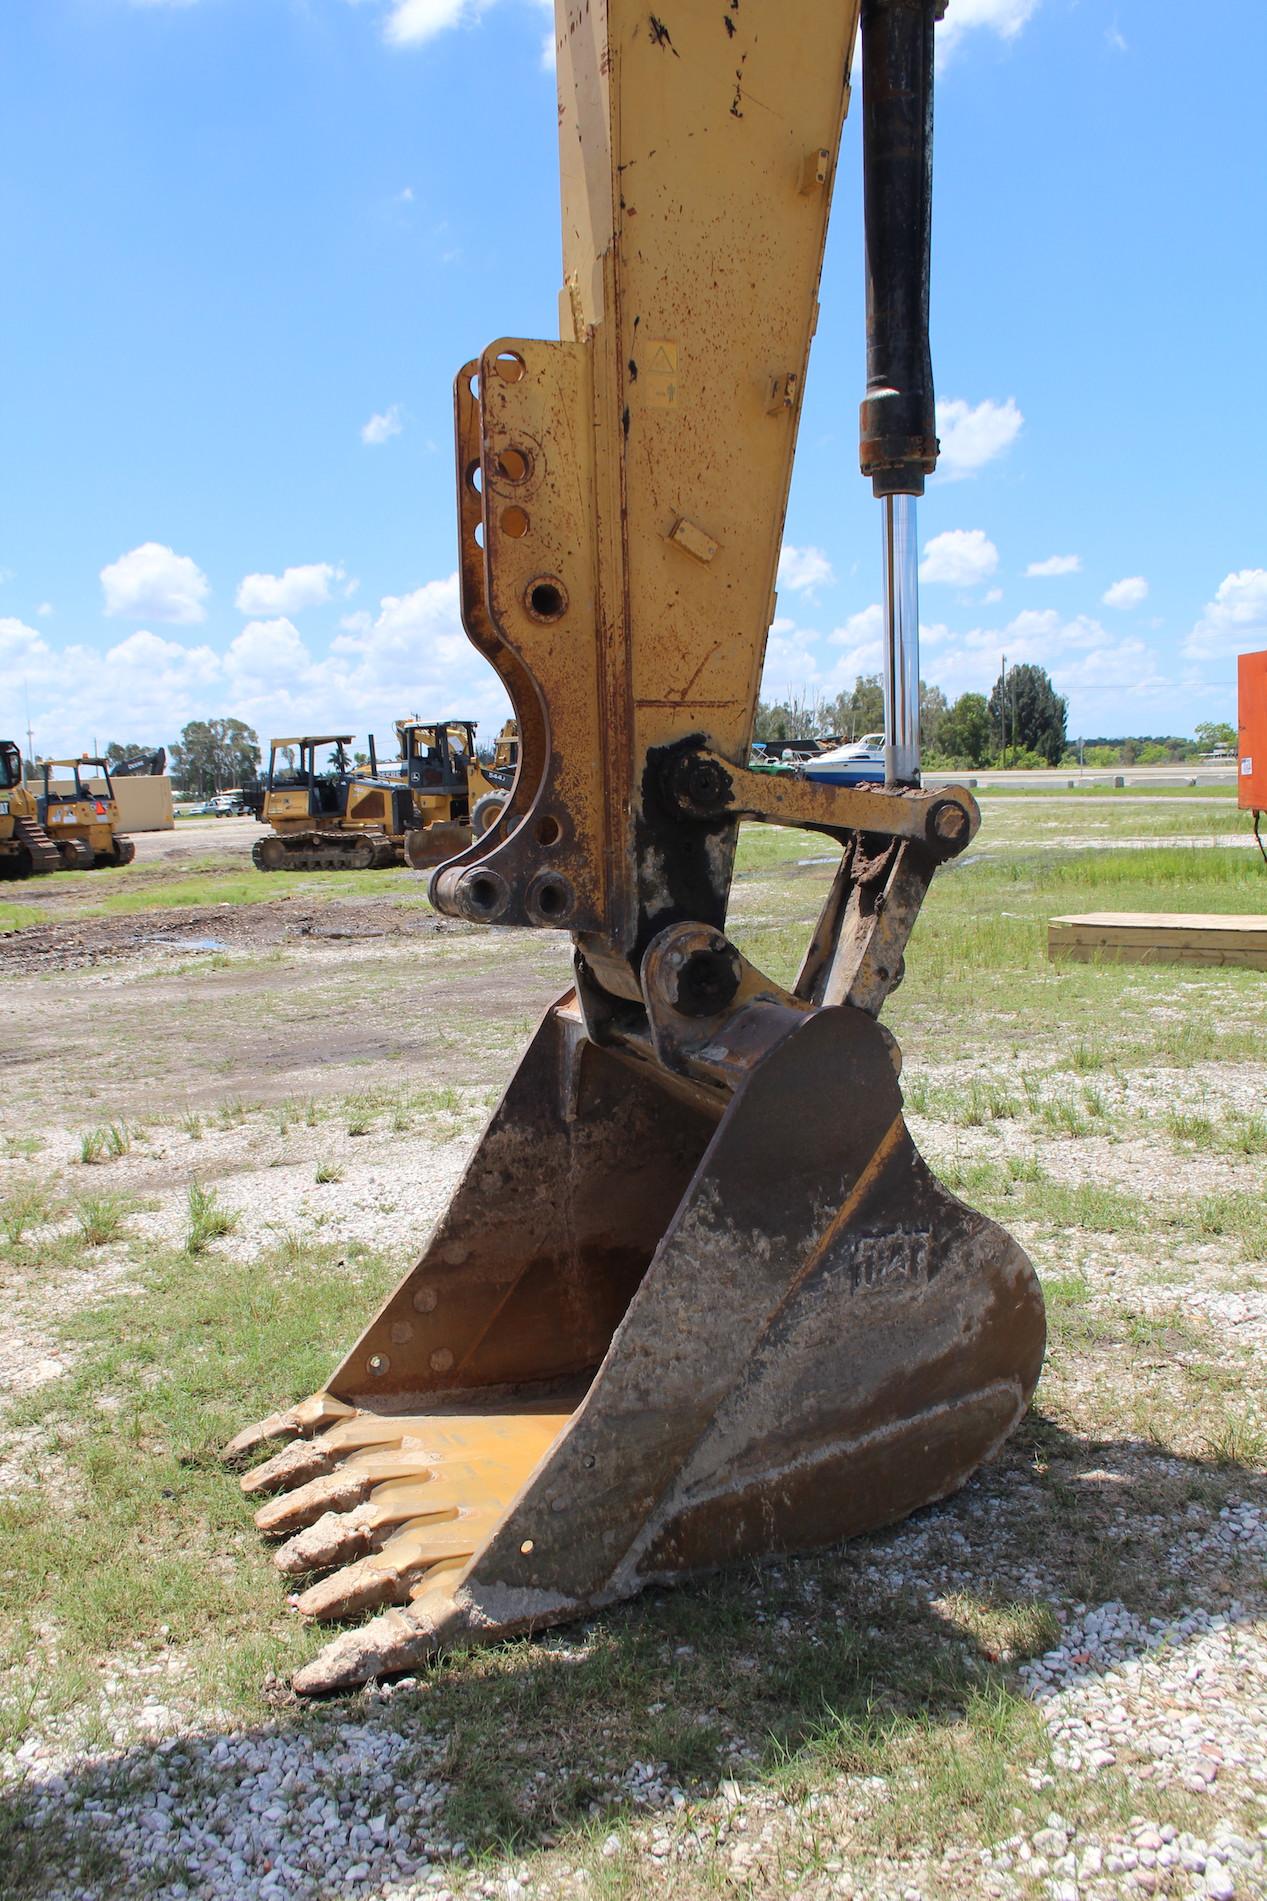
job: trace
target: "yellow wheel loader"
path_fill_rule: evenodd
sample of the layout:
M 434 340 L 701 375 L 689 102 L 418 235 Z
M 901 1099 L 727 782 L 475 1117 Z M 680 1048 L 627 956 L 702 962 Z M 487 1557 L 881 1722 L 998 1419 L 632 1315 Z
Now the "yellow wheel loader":
M 354 766 L 352 755 L 353 736 L 345 734 L 280 738 L 270 741 L 270 761 L 259 802 L 259 818 L 273 829 L 270 835 L 254 842 L 252 860 L 261 871 L 351 869 L 380 869 L 404 863 L 404 839 L 416 820 L 407 786 L 378 777 L 371 736 L 371 771 L 365 775 Z
M 126 865 L 135 860 L 135 843 L 119 831 L 120 819 L 108 761 L 85 754 L 75 758 L 49 759 L 39 762 L 42 770 L 42 789 L 38 799 L 38 815 L 43 828 L 59 854 L 63 868 L 77 870 Z
M 497 822 L 513 782 L 514 764 L 506 728 L 499 737 L 492 767 L 485 768 L 476 753 L 476 722 L 455 720 L 426 723 L 413 719 L 397 721 L 401 758 L 420 823 L 405 837 L 405 857 L 415 869 L 433 868 L 463 850 L 472 840 L 481 838 Z
M 0 745 L 0 876 L 13 878 L 51 873 L 64 867 L 62 857 L 40 822 L 36 796 L 25 782 L 20 749 L 14 741 L 2 741 Z
M 462 609 L 466 632 L 505 682 L 519 721 L 521 760 L 501 822 L 432 875 L 435 908 L 472 922 L 570 933 L 575 981 L 542 1022 L 423 1254 L 320 1390 L 247 1429 L 226 1450 L 234 1460 L 286 1442 L 242 1481 L 308 1616 L 355 1621 L 295 1677 L 299 1691 L 324 1691 L 418 1665 L 441 1649 L 545 1627 L 725 1563 L 822 1546 L 893 1522 L 959 1488 L 1018 1424 L 1038 1377 L 1045 1343 L 1042 1299 L 1029 1261 L 1008 1234 L 945 1190 L 918 1155 L 903 1119 L 899 1050 L 878 1020 L 931 878 L 973 838 L 980 815 L 967 790 L 920 788 L 914 504 L 937 454 L 927 332 L 934 17 L 940 0 L 863 0 L 863 154 L 868 310 L 861 464 L 882 504 L 887 706 L 884 785 L 844 786 L 752 772 L 747 764 L 858 20 L 858 0 L 782 0 L 777 8 L 681 0 L 663 21 L 632 0 L 556 0 L 564 249 L 561 341 L 500 337 L 455 381 Z M 780 984 L 741 954 L 725 931 L 734 849 L 741 820 L 810 828 L 836 844 L 840 862 L 794 983 Z

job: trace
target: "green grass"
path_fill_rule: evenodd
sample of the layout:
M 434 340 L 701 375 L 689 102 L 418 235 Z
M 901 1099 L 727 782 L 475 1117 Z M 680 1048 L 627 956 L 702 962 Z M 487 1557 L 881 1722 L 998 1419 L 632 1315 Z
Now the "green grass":
M 79 1158 L 81 1163 L 91 1165 L 118 1159 L 129 1153 L 132 1146 L 133 1134 L 125 1122 L 114 1122 L 107 1125 L 83 1132 L 80 1137 Z
M 131 1204 L 126 1196 L 108 1194 L 79 1196 L 74 1203 L 74 1213 L 83 1243 L 90 1247 L 104 1246 L 123 1237 Z
M 190 1255 L 202 1255 L 213 1241 L 228 1236 L 239 1224 L 241 1215 L 222 1206 L 215 1189 L 195 1182 L 188 1190 L 188 1224 L 185 1242 L 185 1252 Z
M 0 1202 L 0 1229 L 10 1247 L 16 1247 L 30 1228 L 37 1226 L 50 1218 L 51 1210 L 50 1194 L 46 1185 L 40 1181 L 19 1182 L 7 1188 Z

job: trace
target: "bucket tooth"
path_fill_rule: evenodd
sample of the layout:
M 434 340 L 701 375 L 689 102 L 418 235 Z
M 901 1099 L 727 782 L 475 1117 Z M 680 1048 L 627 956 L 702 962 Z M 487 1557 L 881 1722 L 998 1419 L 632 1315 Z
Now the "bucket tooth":
M 348 1511 L 368 1498 L 374 1487 L 393 1479 L 409 1478 L 424 1484 L 438 1467 L 436 1461 L 421 1449 L 415 1450 L 406 1445 L 386 1449 L 355 1453 L 333 1469 L 271 1500 L 254 1515 L 257 1528 L 268 1535 L 287 1535 L 313 1523 L 325 1513 Z
M 483 1544 L 496 1521 L 492 1513 L 455 1513 L 441 1520 L 420 1520 L 405 1525 L 384 1543 L 379 1550 L 331 1574 L 298 1596 L 297 1607 L 304 1615 L 323 1621 L 346 1617 L 384 1604 L 405 1602 L 431 1565 L 441 1560 L 469 1559 Z
M 329 1471 L 333 1457 L 323 1438 L 296 1440 L 240 1478 L 239 1485 L 243 1493 L 249 1495 L 295 1488 Z
M 276 1568 L 290 1575 L 328 1569 L 362 1553 L 369 1544 L 380 1541 L 380 1535 L 412 1520 L 435 1519 L 454 1515 L 482 1497 L 481 1486 L 438 1482 L 424 1472 L 401 1481 L 379 1484 L 345 1509 L 333 1508 L 308 1523 L 274 1554 Z M 516 1487 L 502 1487 L 501 1502 L 504 1508 Z M 486 1504 L 497 1503 L 495 1494 Z
M 263 1446 L 275 1440 L 287 1441 L 311 1433 L 332 1422 L 349 1416 L 355 1409 L 325 1393 L 319 1393 L 289 1408 L 281 1410 L 242 1430 L 225 1446 L 221 1455 L 226 1463 L 238 1463 L 251 1456 Z
M 435 1583 L 427 1589 L 427 1579 L 422 1580 L 422 1597 L 402 1608 L 394 1607 L 337 1636 L 293 1676 L 293 1687 L 300 1695 L 323 1695 L 354 1688 L 371 1680 L 398 1675 L 428 1660 L 446 1644 L 455 1621 L 449 1589 L 463 1566 L 433 1566 Z

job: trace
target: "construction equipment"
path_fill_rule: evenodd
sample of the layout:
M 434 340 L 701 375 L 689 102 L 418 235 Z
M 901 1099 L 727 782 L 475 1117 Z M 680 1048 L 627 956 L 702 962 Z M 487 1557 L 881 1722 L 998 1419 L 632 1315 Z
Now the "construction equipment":
M 103 866 L 125 866 L 135 859 L 134 841 L 120 833 L 120 818 L 109 765 L 105 759 L 84 754 L 79 757 L 41 760 L 42 790 L 38 799 L 38 817 L 67 870 L 87 870 Z M 69 772 L 70 780 L 54 778 L 56 772 Z M 90 782 L 93 777 L 103 782 L 100 791 Z
M 885 506 L 888 783 L 842 788 L 746 767 L 859 9 L 857 0 L 786 0 L 776 9 L 681 0 L 663 20 L 628 0 L 556 0 L 564 243 L 563 341 L 500 338 L 455 383 L 462 605 L 467 634 L 502 676 L 518 715 L 522 758 L 502 821 L 431 877 L 432 903 L 454 918 L 571 932 L 576 983 L 542 1021 L 425 1252 L 320 1392 L 240 1433 L 227 1457 L 290 1441 L 244 1480 L 288 1575 L 318 1574 L 296 1601 L 317 1619 L 380 1613 L 338 1637 L 294 1679 L 299 1691 L 326 1690 L 414 1666 L 443 1647 L 537 1629 L 727 1561 L 815 1547 L 894 1521 L 960 1487 L 1020 1419 L 1041 1368 L 1042 1296 L 1021 1248 L 934 1180 L 904 1126 L 895 1042 L 877 1021 L 933 873 L 972 839 L 980 814 L 965 789 L 919 789 L 913 500 L 936 456 L 927 335 L 933 21 L 939 0 L 863 0 L 868 333 L 862 462 Z M 724 932 L 734 849 L 742 819 L 809 828 L 839 843 L 840 863 L 795 983 L 775 983 Z
M 460 852 L 474 839 L 482 838 L 499 817 L 509 795 L 517 759 L 517 741 L 512 720 L 499 736 L 492 766 L 485 768 L 478 756 L 475 743 L 476 723 L 465 719 L 425 723 L 415 718 L 397 721 L 401 758 L 413 797 L 418 822 L 405 838 L 405 857 L 417 869 L 433 868 Z
M 14 741 L 2 741 L 0 745 L 0 877 L 22 877 L 51 873 L 62 868 L 64 861 L 40 822 L 36 797 L 25 783 L 20 749 Z
M 351 752 L 353 736 L 345 734 L 280 738 L 270 741 L 270 762 L 258 814 L 273 834 L 255 841 L 252 860 L 261 871 L 349 869 L 380 869 L 403 863 L 405 834 L 416 822 L 412 797 L 407 785 L 378 777 L 371 735 L 371 770 L 367 776 L 356 769 Z

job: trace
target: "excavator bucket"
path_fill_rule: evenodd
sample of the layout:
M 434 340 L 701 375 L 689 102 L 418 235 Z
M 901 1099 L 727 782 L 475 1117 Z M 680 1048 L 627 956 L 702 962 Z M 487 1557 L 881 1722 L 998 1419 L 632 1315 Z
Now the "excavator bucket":
M 576 984 L 544 1017 L 426 1250 L 322 1390 L 243 1431 L 226 1451 L 238 1463 L 271 1453 L 241 1478 L 304 1614 L 349 1625 L 295 1679 L 299 1691 L 327 1691 L 414 1666 L 443 1647 L 538 1629 L 731 1560 L 816 1548 L 897 1520 L 959 1487 L 1020 1419 L 1040 1371 L 1045 1327 L 1037 1280 L 1016 1242 L 941 1186 L 916 1152 L 903 1120 L 898 1047 L 878 1020 L 932 877 L 970 843 L 980 815 L 964 789 L 921 790 L 904 726 L 913 616 L 899 548 L 934 448 L 928 376 L 899 415 L 884 405 L 914 382 L 885 357 L 886 338 L 919 369 L 927 290 L 927 145 L 935 0 L 865 0 L 869 163 L 897 168 L 877 201 L 908 208 L 867 239 L 874 319 L 863 459 L 886 506 L 890 782 L 877 788 L 755 773 L 746 765 L 859 8 L 845 0 L 784 0 L 778 11 L 682 0 L 663 21 L 630 0 L 557 0 L 564 222 L 564 340 L 498 339 L 455 382 L 460 568 L 465 629 L 507 685 L 519 723 L 518 771 L 500 818 L 432 875 L 435 908 L 472 922 L 570 932 Z M 840 847 L 840 862 L 794 985 L 780 985 L 744 957 L 725 931 L 735 840 L 741 820 L 809 828 Z

